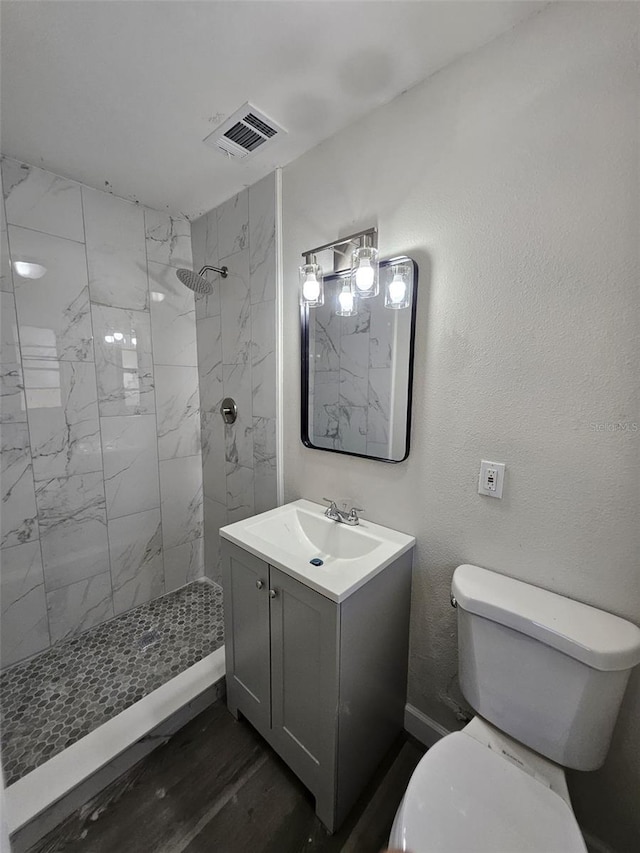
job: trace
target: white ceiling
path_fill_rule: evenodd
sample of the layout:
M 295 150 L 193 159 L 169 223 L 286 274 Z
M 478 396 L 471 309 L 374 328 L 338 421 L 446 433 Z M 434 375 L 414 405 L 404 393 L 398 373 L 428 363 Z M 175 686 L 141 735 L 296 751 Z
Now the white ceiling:
M 262 0 L 37 0 L 31 2 L 3 0 L 1 4 L 2 153 L 145 204 L 194 218 L 310 148 L 456 58 L 491 40 L 547 4 L 525 0 L 490 2 L 431 2 L 323 0 Z M 247 100 L 286 128 L 290 134 L 246 164 L 228 160 L 201 140 Z

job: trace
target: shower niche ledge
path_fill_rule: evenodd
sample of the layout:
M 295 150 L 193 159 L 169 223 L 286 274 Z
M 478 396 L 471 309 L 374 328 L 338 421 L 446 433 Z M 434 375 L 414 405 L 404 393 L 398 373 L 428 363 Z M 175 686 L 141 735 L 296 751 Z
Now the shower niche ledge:
M 317 816 L 332 833 L 338 828 L 403 727 L 406 692 L 413 537 L 364 521 L 354 529 L 327 519 L 320 505 L 301 500 L 221 529 L 223 566 L 227 703 L 233 716 L 247 718 L 315 796 Z

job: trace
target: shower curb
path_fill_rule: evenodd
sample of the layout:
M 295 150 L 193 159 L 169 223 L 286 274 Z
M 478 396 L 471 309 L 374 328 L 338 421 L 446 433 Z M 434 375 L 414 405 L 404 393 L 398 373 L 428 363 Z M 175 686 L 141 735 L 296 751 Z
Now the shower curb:
M 217 649 L 75 743 L 5 789 L 5 816 L 15 853 L 25 850 L 106 785 L 138 761 L 224 693 L 224 645 Z

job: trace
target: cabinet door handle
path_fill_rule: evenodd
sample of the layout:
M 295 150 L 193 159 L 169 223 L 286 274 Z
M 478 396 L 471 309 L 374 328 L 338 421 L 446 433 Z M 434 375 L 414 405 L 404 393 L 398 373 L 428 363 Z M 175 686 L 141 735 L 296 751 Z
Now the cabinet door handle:
M 261 590 L 264 586 L 264 581 L 262 580 L 258 580 L 257 579 L 256 584 L 257 589 Z
M 277 590 L 275 589 L 270 589 L 269 591 L 269 595 L 271 599 L 273 599 L 277 597 Z

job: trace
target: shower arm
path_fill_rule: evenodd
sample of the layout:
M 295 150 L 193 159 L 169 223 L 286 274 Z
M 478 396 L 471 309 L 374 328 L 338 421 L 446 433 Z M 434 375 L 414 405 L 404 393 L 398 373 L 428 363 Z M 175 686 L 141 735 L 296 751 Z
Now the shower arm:
M 204 265 L 200 270 L 198 274 L 201 276 L 207 271 L 213 271 L 219 274 L 222 278 L 226 278 L 228 275 L 228 270 L 227 266 L 219 267 L 208 265 Z

